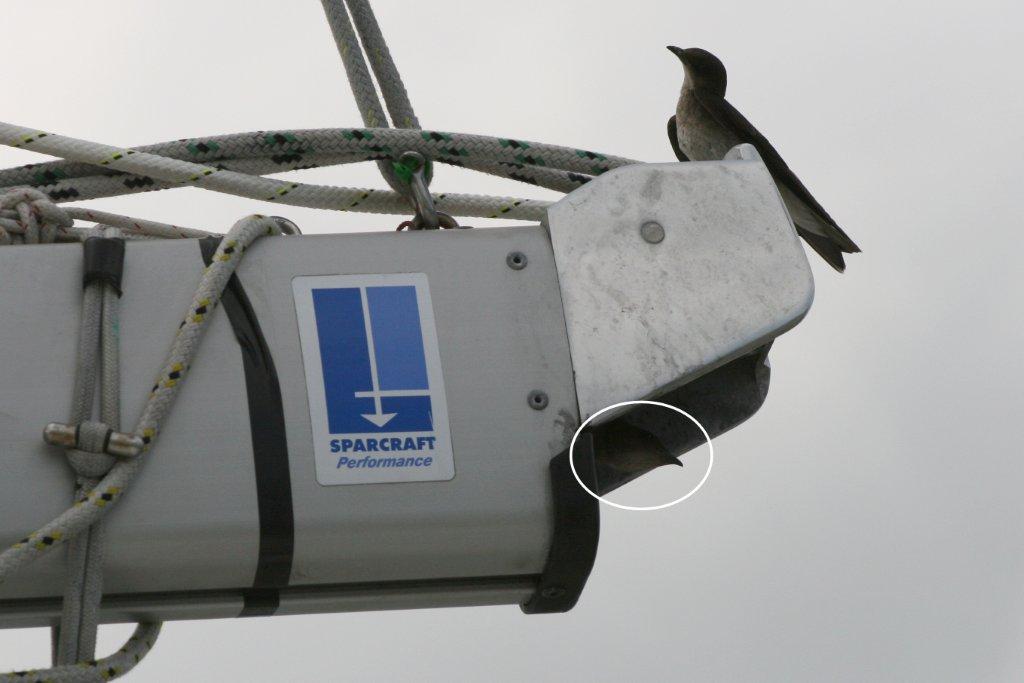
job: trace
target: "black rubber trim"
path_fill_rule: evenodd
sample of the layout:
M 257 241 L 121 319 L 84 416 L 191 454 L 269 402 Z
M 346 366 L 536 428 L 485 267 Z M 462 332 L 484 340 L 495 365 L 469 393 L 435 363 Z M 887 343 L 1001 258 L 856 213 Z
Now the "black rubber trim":
M 600 523 L 599 501 L 582 488 L 574 476 L 569 465 L 570 452 L 567 450 L 552 459 L 549 466 L 554 500 L 554 532 L 546 564 L 533 596 L 521 605 L 523 612 L 530 614 L 559 613 L 571 610 L 577 602 L 593 567 L 597 551 Z M 572 452 L 577 473 L 591 491 L 596 490 L 597 482 L 594 453 L 593 436 L 587 433 L 581 433 Z
M 102 281 L 112 286 L 120 297 L 122 293 L 122 281 L 125 247 L 124 240 L 118 238 L 88 237 L 83 244 L 84 257 L 83 280 L 83 287 L 95 281 Z
M 279 605 L 279 589 L 288 585 L 292 568 L 294 547 L 294 518 L 284 414 L 279 382 L 271 354 L 250 302 L 238 277 L 233 274 L 220 299 L 242 352 L 249 413 L 259 520 L 259 546 L 257 566 L 252 587 L 243 592 L 244 606 L 239 616 L 267 616 L 275 613 Z M 219 243 L 219 237 L 199 240 L 204 262 L 209 265 Z

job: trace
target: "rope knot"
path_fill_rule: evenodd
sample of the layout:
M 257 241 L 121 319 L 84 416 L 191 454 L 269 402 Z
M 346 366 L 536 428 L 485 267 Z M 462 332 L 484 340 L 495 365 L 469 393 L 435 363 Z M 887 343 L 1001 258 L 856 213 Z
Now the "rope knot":
M 73 219 L 44 193 L 33 188 L 24 187 L 14 189 L 0 195 L 0 244 L 28 244 L 51 243 L 73 226 Z
M 65 448 L 69 464 L 80 478 L 93 480 L 99 479 L 107 474 L 120 457 L 134 457 L 141 452 L 144 445 L 141 437 L 112 430 L 105 422 L 85 421 L 75 426 L 56 423 L 49 423 L 44 431 L 44 440 L 49 444 Z
M 106 452 L 106 445 L 112 432 L 106 423 L 87 421 L 81 423 L 78 428 L 77 448 L 67 450 L 66 455 L 69 463 L 79 477 L 87 479 L 99 479 L 106 475 L 116 462 L 116 458 Z

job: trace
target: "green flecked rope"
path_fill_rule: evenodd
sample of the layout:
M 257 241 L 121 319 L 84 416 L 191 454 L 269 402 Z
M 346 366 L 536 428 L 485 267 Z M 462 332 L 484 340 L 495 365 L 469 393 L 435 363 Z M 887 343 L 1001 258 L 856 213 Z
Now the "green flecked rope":
M 43 151 L 72 160 L 29 165 L 0 171 L 0 188 L 32 185 L 59 203 L 191 185 L 215 189 L 198 168 L 167 175 L 166 164 L 151 157 L 164 157 L 234 174 L 235 182 L 222 183 L 220 190 L 275 202 L 319 208 L 380 213 L 408 213 L 408 202 L 395 192 L 296 184 L 283 195 L 268 189 L 254 195 L 243 187 L 263 179 L 258 175 L 324 165 L 398 157 L 403 151 L 416 151 L 431 159 L 567 193 L 605 172 L 637 161 L 580 149 L 516 139 L 454 133 L 383 128 L 371 129 L 347 128 L 257 132 L 188 139 L 124 149 L 87 143 L 5 123 L 0 143 Z M 549 202 L 508 197 L 434 193 L 438 208 L 453 215 L 508 218 L 534 221 L 543 220 Z M 119 165 L 109 157 L 119 153 L 123 160 L 132 155 L 131 164 Z M 141 155 L 146 155 L 155 165 L 143 164 Z

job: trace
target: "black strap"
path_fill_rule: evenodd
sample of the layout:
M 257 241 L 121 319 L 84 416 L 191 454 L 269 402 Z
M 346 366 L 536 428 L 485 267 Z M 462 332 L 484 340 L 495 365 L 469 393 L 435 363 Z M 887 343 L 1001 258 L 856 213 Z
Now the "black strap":
M 288 585 L 292 567 L 294 546 L 294 522 L 288 451 L 283 406 L 279 383 L 272 357 L 250 302 L 237 276 L 232 275 L 221 299 L 242 353 L 248 403 L 255 472 L 260 532 L 258 561 L 252 587 L 244 591 L 244 606 L 239 616 L 266 616 L 275 613 L 279 605 L 279 589 Z M 219 243 L 219 238 L 206 238 L 199 241 L 204 262 L 209 266 Z
M 118 295 L 122 294 L 121 287 L 125 249 L 124 240 L 119 238 L 89 237 L 83 243 L 84 253 L 83 288 L 92 282 L 101 281 L 111 285 Z
M 592 569 L 596 555 L 599 536 L 599 501 L 582 488 L 570 469 L 569 463 L 570 451 L 567 450 L 552 459 L 549 466 L 554 500 L 554 528 L 552 541 L 546 564 L 535 592 L 521 607 L 526 614 L 568 612 L 577 602 Z M 577 474 L 591 491 L 596 491 L 596 475 L 594 455 L 593 434 L 580 433 L 572 453 Z

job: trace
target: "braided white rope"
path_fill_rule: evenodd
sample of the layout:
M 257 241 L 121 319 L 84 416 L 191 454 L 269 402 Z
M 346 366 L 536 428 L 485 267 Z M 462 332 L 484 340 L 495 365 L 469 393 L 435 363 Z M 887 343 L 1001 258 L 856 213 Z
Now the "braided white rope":
M 19 148 L 29 148 L 45 153 L 91 164 L 149 176 L 180 185 L 193 185 L 220 192 L 256 199 L 312 208 L 360 211 L 378 213 L 402 213 L 408 211 L 406 200 L 396 193 L 375 191 L 370 189 L 343 188 L 282 181 L 225 170 L 210 166 L 48 133 L 0 121 L 0 143 Z M 443 195 L 439 198 L 460 215 L 489 217 L 499 215 L 534 221 L 543 220 L 549 202 L 524 199 L 487 197 L 476 195 Z
M 363 158 L 397 157 L 405 150 L 416 151 L 431 159 L 463 166 L 479 160 L 551 169 L 593 176 L 621 166 L 641 163 L 632 159 L 575 148 L 519 139 L 438 131 L 421 131 L 387 128 L 329 128 L 250 132 L 170 141 L 134 148 L 139 152 L 143 152 L 197 162 L 213 163 L 223 159 L 265 157 L 280 162 L 279 170 L 289 170 L 288 161 L 301 162 L 306 155 L 350 155 Z M 59 161 L 28 165 L 0 171 L 0 186 L 39 185 L 99 172 L 94 165 Z
M 140 624 L 135 635 L 119 652 L 102 660 L 68 665 L 64 662 L 93 647 L 100 587 L 95 582 L 98 568 L 89 557 L 99 540 L 98 522 L 119 499 L 141 465 L 140 458 L 118 461 L 99 481 L 87 481 L 74 505 L 52 521 L 0 553 L 0 583 L 12 572 L 63 543 L 96 534 L 97 542 L 89 542 L 72 557 L 72 564 L 81 564 L 79 575 L 69 582 L 63 624 L 77 624 L 77 628 L 61 634 L 61 666 L 30 672 L 18 672 L 0 676 L 0 680 L 79 681 L 109 680 L 128 671 L 149 651 L 160 628 L 160 624 Z M 217 307 L 222 292 L 247 248 L 261 236 L 281 233 L 276 220 L 260 216 L 251 216 L 238 222 L 222 240 L 203 276 L 134 431 L 150 448 L 188 370 L 203 334 L 209 314 Z M 24 216 L 23 206 L 31 204 L 40 214 L 58 218 L 58 225 L 67 226 L 72 219 L 50 202 L 32 190 L 0 196 L 0 206 L 12 205 L 20 216 Z M 106 366 L 115 362 L 109 344 L 104 344 L 104 398 L 103 419 L 116 423 L 116 397 L 106 392 L 108 382 L 117 383 L 116 374 Z M 83 403 L 95 377 L 95 363 L 82 361 L 80 375 L 76 383 L 76 405 Z M 101 310 L 99 305 L 90 305 L 89 293 L 100 294 L 94 286 L 86 290 L 85 313 Z M 83 318 L 83 332 L 96 332 L 99 328 Z M 116 326 L 116 317 L 104 317 L 104 327 Z M 82 349 L 91 345 L 92 335 L 82 343 Z M 21 201 L 14 204 L 11 195 Z M 33 220 L 31 214 L 22 221 Z
M 123 647 L 110 656 L 100 659 L 36 670 L 18 671 L 0 675 L 0 683 L 99 683 L 120 677 L 132 670 L 151 650 L 160 632 L 162 623 L 140 623 Z
M 343 0 L 322 0 L 326 16 L 345 69 L 351 89 L 361 116 L 365 124 L 370 127 L 388 127 L 388 121 L 382 108 L 348 12 Z M 408 185 L 400 179 L 389 160 L 379 160 L 377 165 L 389 186 L 404 197 L 408 197 L 410 192 Z
M 200 238 L 213 236 L 215 233 L 148 220 L 131 217 L 98 210 L 75 207 L 64 207 L 63 212 L 72 219 L 83 220 L 119 228 L 125 238 Z
M 77 535 L 70 534 L 65 538 L 71 542 L 60 629 L 55 642 L 57 666 L 43 670 L 15 672 L 0 676 L 0 681 L 93 681 L 108 680 L 129 671 L 149 652 L 160 630 L 160 623 L 140 624 L 135 633 L 119 651 L 101 660 L 93 660 L 102 586 L 102 526 L 93 523 Z M 117 429 L 119 421 L 119 384 L 117 350 L 117 296 L 108 285 L 93 283 L 83 294 L 78 371 L 73 392 L 72 422 L 77 423 L 88 417 L 96 379 L 95 350 L 98 338 L 102 335 L 101 417 L 105 424 L 83 422 L 82 432 L 96 451 L 108 427 Z M 76 240 L 97 232 L 73 228 L 73 211 L 58 208 L 44 195 L 29 187 L 0 194 L 0 227 L 6 243 L 43 243 L 69 239 Z M 92 488 L 108 467 L 107 456 L 71 450 L 68 457 L 78 472 L 79 489 L 75 501 Z M 127 217 L 103 213 L 103 217 L 130 225 L 139 235 L 156 232 L 166 234 L 171 226 L 150 222 L 138 223 Z M 117 228 L 107 228 L 106 236 L 116 236 Z M 45 535 L 40 542 L 46 546 Z
M 95 280 L 86 284 L 83 293 L 75 380 L 72 392 L 72 408 L 68 424 L 77 426 L 77 445 L 67 451 L 68 460 L 76 474 L 75 502 L 85 497 L 116 462 L 114 457 L 104 452 L 106 438 L 111 430 L 120 431 L 120 364 L 119 339 L 120 293 L 111 283 Z M 103 545 L 104 529 L 98 521 L 70 541 L 60 624 L 56 634 L 57 647 L 55 664 L 72 664 L 94 658 L 102 592 Z M 121 232 L 115 226 L 94 230 L 94 237 L 121 238 Z M 99 422 L 92 422 L 97 380 L 99 384 L 100 409 Z
M 56 202 L 85 200 L 175 188 L 178 184 L 156 180 L 145 175 L 117 173 L 97 175 L 82 175 L 53 183 L 36 185 L 36 189 L 45 193 Z M 592 177 L 541 167 L 530 167 L 513 162 L 494 162 L 475 160 L 458 164 L 470 169 L 493 174 L 561 192 L 570 192 L 589 181 Z M 370 160 L 369 154 L 354 159 L 348 156 L 311 154 L 303 157 L 301 161 L 282 164 L 267 157 L 225 159 L 215 163 L 218 168 L 250 174 L 261 175 L 299 168 L 319 167 Z M 435 194 L 435 203 L 447 204 L 446 195 Z M 0 187 L 0 192 L 7 188 Z
M 237 222 L 224 238 L 213 257 L 212 265 L 206 269 L 184 320 L 177 332 L 165 362 L 134 431 L 150 447 L 185 375 L 205 329 L 208 315 L 219 303 L 221 293 L 247 247 L 261 236 L 280 233 L 280 228 L 274 219 L 256 215 Z M 73 537 L 100 518 L 121 496 L 125 487 L 137 473 L 142 457 L 118 462 L 85 498 L 53 520 L 0 554 L 0 582 L 14 570 Z
M 23 187 L 0 190 L 0 245 L 15 244 L 79 241 L 91 234 L 91 229 L 78 228 L 73 225 L 75 219 L 121 228 L 125 238 L 198 238 L 211 236 L 215 233 L 101 211 L 76 207 L 59 208 L 44 194 L 36 189 Z
M 346 0 L 351 15 L 386 104 L 389 115 L 395 127 L 399 128 L 420 129 L 420 124 L 414 112 L 403 82 L 389 50 L 388 46 L 368 0 Z
M 119 173 L 115 175 L 91 175 L 34 186 L 56 202 L 79 201 L 170 189 L 180 187 L 180 184 L 156 180 L 152 177 L 135 174 Z M 511 163 L 478 161 L 461 165 L 470 169 L 494 174 L 560 192 L 570 192 L 590 180 L 590 177 L 542 168 L 527 168 Z M 269 159 L 227 159 L 216 163 L 218 168 L 260 175 L 290 170 Z M 328 166 L 360 160 L 342 159 L 332 156 L 309 155 L 302 163 L 302 168 Z M 450 207 L 454 201 L 463 201 L 462 197 L 437 193 L 432 195 L 436 203 L 444 205 L 442 209 Z M 501 214 L 499 210 L 481 217 L 495 217 Z M 518 200 L 507 198 L 499 207 Z M 490 206 L 483 206 L 481 211 L 490 210 Z M 0 187 L 0 192 L 13 188 Z M 539 206 L 548 202 L 537 202 Z

